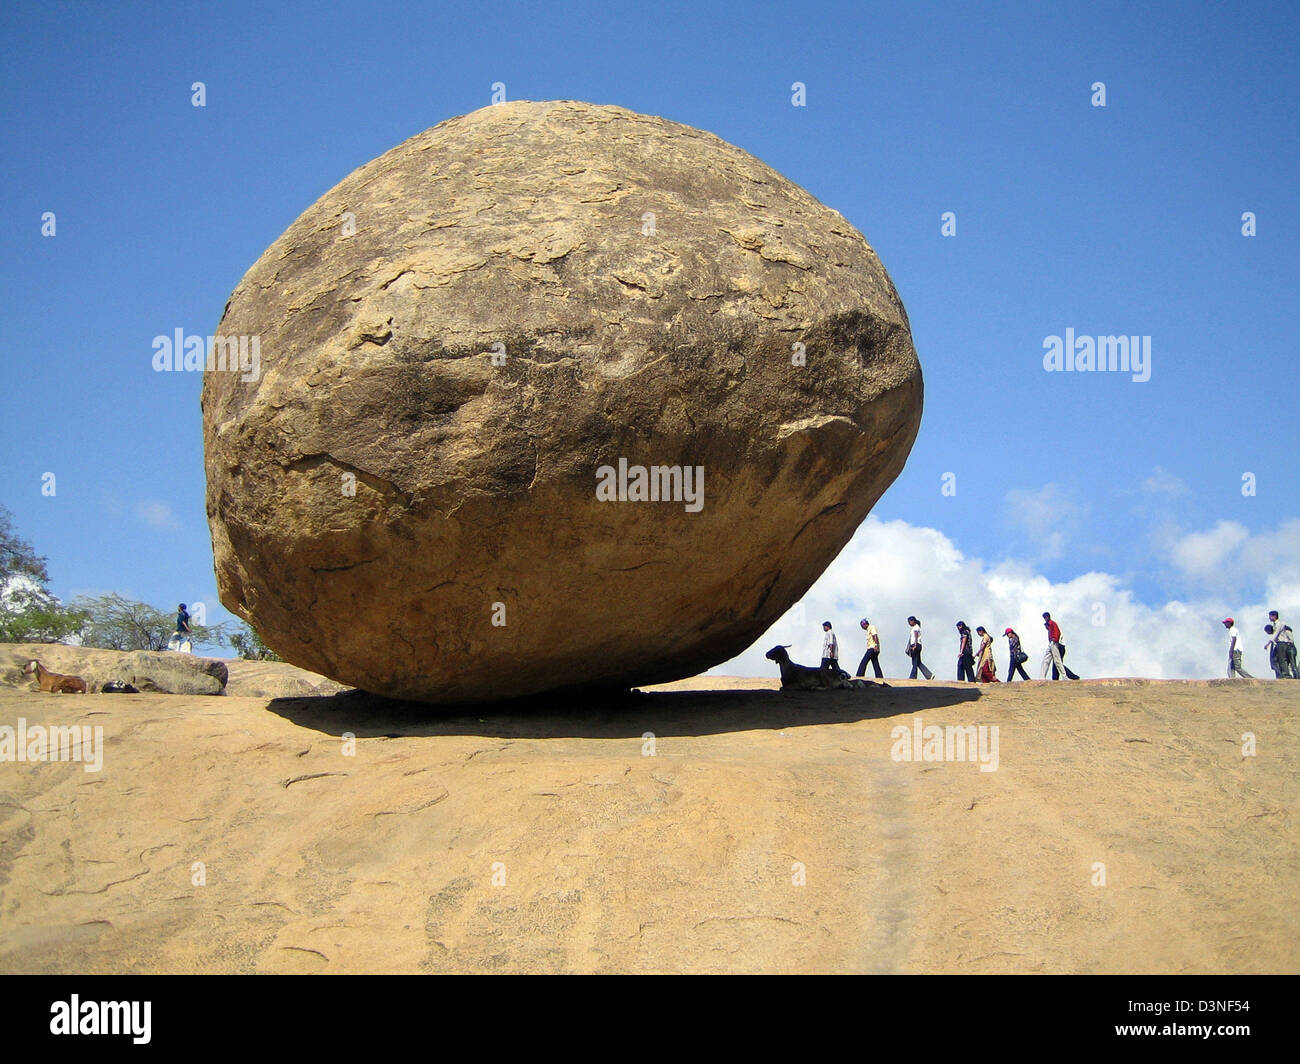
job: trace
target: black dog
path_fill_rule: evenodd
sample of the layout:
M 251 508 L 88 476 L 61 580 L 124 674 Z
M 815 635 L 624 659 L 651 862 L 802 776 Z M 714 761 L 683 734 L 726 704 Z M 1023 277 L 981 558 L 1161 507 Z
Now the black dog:
M 777 663 L 780 669 L 783 690 L 864 689 L 871 686 L 890 686 L 884 683 L 857 678 L 850 678 L 841 670 L 821 669 L 800 665 L 791 661 L 786 646 L 778 645 L 767 652 L 765 657 Z

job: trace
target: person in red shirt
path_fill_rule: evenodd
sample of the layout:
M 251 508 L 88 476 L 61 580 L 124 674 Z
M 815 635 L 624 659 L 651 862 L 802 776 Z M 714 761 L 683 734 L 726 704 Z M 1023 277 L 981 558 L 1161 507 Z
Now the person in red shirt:
M 1064 665 L 1060 629 L 1048 612 L 1044 612 L 1043 616 L 1049 640 L 1048 648 L 1043 660 L 1042 677 L 1045 681 L 1051 672 L 1051 679 L 1059 679 L 1061 671 L 1071 679 L 1076 680 L 1081 678 Z

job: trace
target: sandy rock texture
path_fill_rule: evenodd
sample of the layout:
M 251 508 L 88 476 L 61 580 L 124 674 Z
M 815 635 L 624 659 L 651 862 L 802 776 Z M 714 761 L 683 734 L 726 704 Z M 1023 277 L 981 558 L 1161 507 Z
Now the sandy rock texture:
M 97 691 L 108 681 L 117 680 L 132 684 L 143 692 L 191 695 L 223 695 L 228 676 L 228 665 L 224 660 L 183 653 L 139 651 L 127 652 L 53 644 L 0 644 L 0 683 L 24 687 L 36 685 L 21 673 L 28 660 L 37 659 L 50 671 L 81 676 L 91 692 Z
M 474 702 L 557 688 L 644 684 L 690 676 L 741 651 L 795 602 L 840 550 L 902 467 L 919 427 L 923 386 L 904 307 L 874 251 L 848 221 L 747 153 L 706 132 L 619 108 L 571 102 L 507 102 L 441 123 L 357 170 L 305 211 L 251 268 L 230 298 L 218 334 L 259 338 L 260 377 L 216 369 L 205 374 L 203 400 L 208 510 L 221 598 L 289 662 L 365 690 L 435 702 Z M 629 468 L 621 501 L 597 498 L 600 468 Z M 661 471 L 665 501 L 637 501 L 637 467 Z
M 1297 684 L 1169 681 L 975 686 L 901 681 L 886 690 L 782 694 L 765 682 L 702 677 L 652 692 L 578 702 L 568 695 L 456 715 L 356 695 L 282 700 L 93 695 L 57 698 L 0 688 L 0 723 L 85 723 L 103 727 L 103 770 L 88 774 L 76 763 L 0 763 L 0 972 L 1292 972 L 1300 971 Z M 895 728 L 911 729 L 929 726 L 999 726 L 998 770 L 984 773 L 975 761 L 895 761 Z
M 344 685 L 286 663 L 237 659 L 227 661 L 229 676 L 226 686 L 226 694 L 237 697 L 276 698 L 335 694 L 345 690 Z

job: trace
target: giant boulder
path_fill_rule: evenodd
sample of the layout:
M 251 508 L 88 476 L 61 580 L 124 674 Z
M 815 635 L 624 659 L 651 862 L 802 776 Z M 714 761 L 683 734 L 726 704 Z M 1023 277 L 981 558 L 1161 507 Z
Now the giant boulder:
M 558 688 L 655 683 L 692 675 L 742 651 L 798 599 L 838 553 L 903 466 L 919 426 L 923 386 L 904 308 L 876 253 L 843 217 L 747 153 L 706 132 L 618 108 L 571 102 L 510 102 L 449 120 L 413 137 L 351 174 L 304 212 L 250 269 L 228 301 L 203 387 L 207 504 L 221 598 L 289 662 L 372 692 L 432 702 L 475 702 Z M 239 370 L 230 354 L 242 336 L 248 356 Z M 648 480 L 668 500 L 642 501 Z

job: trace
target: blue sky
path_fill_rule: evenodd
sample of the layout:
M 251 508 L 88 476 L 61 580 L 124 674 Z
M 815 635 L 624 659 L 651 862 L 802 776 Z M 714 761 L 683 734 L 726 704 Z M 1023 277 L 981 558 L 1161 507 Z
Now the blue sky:
M 220 620 L 204 504 L 199 375 L 153 373 L 151 338 L 175 330 L 211 334 L 238 279 L 302 210 L 354 169 L 425 127 L 488 104 L 494 81 L 513 99 L 578 99 L 627 107 L 706 129 L 754 154 L 844 214 L 879 252 L 908 310 L 927 385 L 923 425 L 906 470 L 873 512 L 877 527 L 911 540 L 933 529 L 969 567 L 1024 576 L 1024 607 L 1099 572 L 1156 624 L 1172 602 L 1239 611 L 1267 601 L 1300 616 L 1297 447 L 1300 121 L 1300 27 L 1292 4 L 796 4 L 544 5 L 7 3 L 0 17 L 4 308 L 0 328 L 6 387 L 0 400 L 0 499 L 49 564 L 57 595 L 114 590 L 164 607 L 202 600 Z M 1044 372 L 1043 339 L 1066 332 L 1151 336 L 1151 378 Z M 874 604 L 873 559 L 850 569 L 844 555 L 808 598 L 848 621 Z M 937 587 L 932 611 L 976 622 L 986 602 L 946 601 Z M 1124 658 L 1125 668 L 1177 675 L 1193 665 Z M 956 212 L 957 236 L 940 235 L 942 212 Z M 42 212 L 56 212 L 57 236 L 41 236 Z M 206 107 L 191 106 L 192 82 L 206 83 Z M 1258 235 L 1242 236 L 1242 212 L 1256 213 Z M 791 106 L 793 82 L 806 83 L 807 106 Z M 1095 81 L 1106 83 L 1106 107 L 1091 106 Z M 57 495 L 41 494 L 45 472 L 56 474 Z M 1242 495 L 1245 472 L 1256 476 L 1256 494 Z

